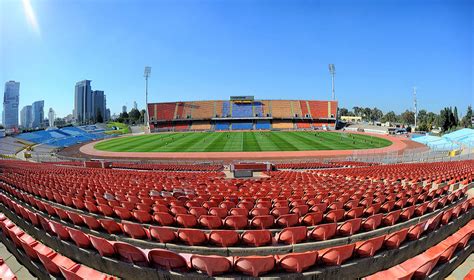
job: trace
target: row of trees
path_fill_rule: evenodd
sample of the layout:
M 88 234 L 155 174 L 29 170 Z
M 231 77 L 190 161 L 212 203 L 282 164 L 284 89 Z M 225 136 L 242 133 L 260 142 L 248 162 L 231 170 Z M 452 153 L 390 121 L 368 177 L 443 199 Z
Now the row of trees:
M 448 107 L 445 108 L 438 114 L 424 110 L 420 110 L 418 113 L 417 122 L 417 130 L 422 131 L 431 131 L 433 128 L 438 127 L 444 132 L 452 130 L 461 127 L 472 127 L 471 121 L 472 115 L 472 107 L 468 106 L 466 114 L 461 120 L 459 117 L 457 107 L 452 108 Z M 401 114 L 397 114 L 393 111 L 390 111 L 384 114 L 383 111 L 375 107 L 373 108 L 365 108 L 355 106 L 351 111 L 346 108 L 340 108 L 339 111 L 338 116 L 357 116 L 361 117 L 363 121 L 372 122 L 381 122 L 400 123 L 409 126 L 415 124 L 415 115 L 413 111 L 407 110 Z
M 115 121 L 122 123 L 125 123 L 130 125 L 139 124 L 143 124 L 144 122 L 145 111 L 144 109 L 140 111 L 137 109 L 133 108 L 129 113 L 123 111 Z

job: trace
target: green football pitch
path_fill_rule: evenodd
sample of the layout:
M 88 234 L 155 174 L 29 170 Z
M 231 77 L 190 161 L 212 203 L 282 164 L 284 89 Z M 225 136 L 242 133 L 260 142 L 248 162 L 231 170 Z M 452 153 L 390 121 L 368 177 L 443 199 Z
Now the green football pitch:
M 118 152 L 227 152 L 270 151 L 294 151 L 317 150 L 339 150 L 360 149 L 379 148 L 391 145 L 389 140 L 384 139 L 367 135 L 345 133 L 305 131 L 260 131 L 250 132 L 194 132 L 172 133 L 159 133 L 117 138 L 101 142 L 93 146 L 98 150 Z

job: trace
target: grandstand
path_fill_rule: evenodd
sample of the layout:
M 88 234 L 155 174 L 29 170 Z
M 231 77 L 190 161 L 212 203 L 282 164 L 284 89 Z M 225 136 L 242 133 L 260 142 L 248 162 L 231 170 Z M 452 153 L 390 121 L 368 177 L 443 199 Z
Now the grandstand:
M 177 102 L 155 103 L 148 104 L 148 109 L 151 131 L 219 130 L 268 130 L 307 129 L 334 128 L 337 114 L 337 101 L 289 100 L 255 100 L 253 96 L 233 96 L 228 100 Z
M 455 150 L 463 148 L 474 148 L 474 129 L 464 128 L 451 133 L 446 134 L 441 137 L 437 136 L 428 135 L 415 137 L 412 138 L 413 141 L 426 145 L 431 149 L 435 151 L 448 151 Z
M 107 169 L 86 167 L 75 163 L 38 163 L 4 160 L 0 162 L 0 241 L 33 274 L 42 279 L 63 277 L 67 279 L 202 279 L 210 277 L 240 278 L 251 277 L 265 277 L 310 279 L 404 279 L 419 278 L 440 279 L 448 275 L 473 252 L 474 212 L 474 199 L 466 196 L 474 181 L 474 160 L 467 161 L 403 164 L 366 164 L 358 162 L 296 163 L 277 166 L 287 170 L 265 171 L 265 179 L 227 179 L 220 165 L 113 164 Z M 0 263 L 0 278 L 14 277 L 14 272 Z
M 49 146 L 57 148 L 66 147 L 80 143 L 86 142 L 107 137 L 105 133 L 105 129 L 94 125 L 88 125 L 90 126 L 76 127 L 69 127 L 50 129 L 32 132 L 24 133 L 17 135 L 16 138 L 23 141 L 27 141 L 36 144 L 40 144 Z

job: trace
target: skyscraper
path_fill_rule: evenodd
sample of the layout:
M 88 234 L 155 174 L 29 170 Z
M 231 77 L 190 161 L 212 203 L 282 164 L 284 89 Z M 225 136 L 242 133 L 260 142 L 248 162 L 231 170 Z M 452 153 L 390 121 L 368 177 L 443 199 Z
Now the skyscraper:
M 32 127 L 34 128 L 41 127 L 43 123 L 44 117 L 44 101 L 42 100 L 38 101 L 37 101 L 32 104 Z
M 18 119 L 19 111 L 18 113 L 19 105 L 19 93 L 20 83 L 13 81 L 9 81 L 5 83 L 5 87 L 3 103 L 3 113 L 2 117 L 4 126 L 8 129 L 13 128 L 18 128 Z
M 93 90 L 93 117 L 94 121 L 99 122 L 103 122 L 106 118 L 106 98 L 104 94 L 104 91 L 99 90 L 95 90 L 94 92 Z
M 77 82 L 75 86 L 74 110 L 74 118 L 77 123 L 85 123 L 91 121 L 93 115 L 93 109 L 92 92 L 90 82 L 90 80 L 82 80 L 84 81 Z
M 28 128 L 27 129 L 32 127 L 32 106 L 30 105 L 28 105 L 23 107 L 20 113 L 20 121 L 21 127 L 26 128 Z
M 127 111 L 127 107 L 128 106 L 124 105 L 122 107 L 122 113 L 126 113 Z
M 50 108 L 48 114 L 49 127 L 53 127 L 54 125 L 55 117 L 55 113 L 53 109 L 54 108 Z

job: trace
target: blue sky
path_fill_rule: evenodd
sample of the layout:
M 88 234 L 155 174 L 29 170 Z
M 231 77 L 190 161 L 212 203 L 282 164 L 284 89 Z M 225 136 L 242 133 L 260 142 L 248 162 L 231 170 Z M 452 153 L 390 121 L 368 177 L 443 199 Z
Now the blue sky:
M 336 95 L 341 107 L 366 106 L 399 112 L 412 107 L 412 86 L 417 85 L 419 107 L 438 112 L 443 106 L 457 106 L 461 114 L 474 100 L 474 61 L 473 57 L 474 35 L 474 1 L 466 0 L 427 1 L 401 0 L 322 1 L 268 0 L 264 1 L 236 0 L 205 1 L 177 0 L 162 1 L 62 0 L 30 0 L 36 19 L 37 27 L 26 14 L 21 0 L 0 0 L 0 81 L 15 80 L 21 82 L 20 95 L 20 108 L 39 99 L 45 99 L 45 110 L 52 106 L 60 117 L 72 112 L 75 81 L 91 79 L 93 89 L 104 90 L 112 112 L 119 112 L 125 103 L 130 109 L 135 99 L 142 108 L 144 104 L 143 66 L 152 65 L 149 100 L 154 102 L 183 100 L 226 99 L 231 95 L 254 95 L 258 98 L 291 99 L 330 99 L 330 77 L 328 71 L 328 62 L 336 65 Z

